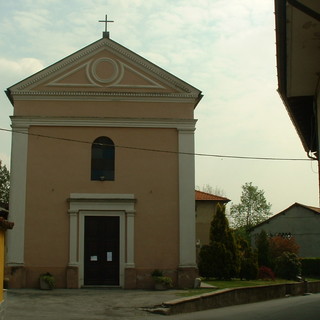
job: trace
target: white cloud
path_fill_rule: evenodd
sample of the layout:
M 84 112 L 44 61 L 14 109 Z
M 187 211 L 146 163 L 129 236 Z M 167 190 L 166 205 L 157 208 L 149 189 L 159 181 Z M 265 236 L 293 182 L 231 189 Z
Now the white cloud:
M 201 90 L 205 95 L 195 112 L 198 121 L 196 134 L 197 152 L 261 156 L 306 157 L 301 144 L 276 90 L 274 14 L 273 1 L 267 0 L 175 0 L 91 0 L 18 0 L 0 4 L 0 70 L 3 75 L 0 80 L 1 88 L 6 88 L 100 38 L 105 26 L 97 20 L 103 20 L 106 14 L 114 22 L 108 26 L 111 38 Z M 317 201 L 317 177 L 306 163 L 274 163 L 205 158 L 197 158 L 196 184 L 218 186 L 225 190 L 229 198 L 236 202 L 241 193 L 241 185 L 249 181 L 263 189 L 276 210 L 284 209 L 295 201 L 315 205 Z M 9 128 L 9 116 L 13 108 L 3 93 L 0 97 L 0 124 Z M 0 132 L 0 156 L 9 154 L 10 148 L 8 134 Z

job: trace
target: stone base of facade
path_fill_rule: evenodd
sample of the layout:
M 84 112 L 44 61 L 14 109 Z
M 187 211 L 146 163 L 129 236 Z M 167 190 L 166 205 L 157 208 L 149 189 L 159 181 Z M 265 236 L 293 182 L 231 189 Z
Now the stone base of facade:
M 66 276 L 66 288 L 69 289 L 75 289 L 79 288 L 79 268 L 76 266 L 69 266 L 67 267 Z
M 5 276 L 8 280 L 8 289 L 31 288 L 40 288 L 40 275 L 48 272 L 54 275 L 57 288 L 67 288 L 66 273 L 66 268 L 37 268 L 21 266 L 7 266 L 5 269 Z
M 197 267 L 180 267 L 179 266 L 178 271 L 177 288 L 184 289 L 193 288 L 194 286 L 195 279 L 199 276 Z
M 79 268 L 76 266 L 69 266 L 65 268 L 30 268 L 22 266 L 10 266 L 6 268 L 6 273 L 5 277 L 8 278 L 8 288 L 16 289 L 19 288 L 39 288 L 39 280 L 40 274 L 48 272 L 52 273 L 54 275 L 56 283 L 56 288 L 61 288 L 76 289 L 80 287 L 79 280 Z M 148 269 L 126 268 L 124 275 L 124 289 L 153 289 L 155 284 L 152 275 L 153 269 Z M 198 277 L 198 269 L 195 267 L 180 267 L 177 269 L 162 269 L 164 276 L 170 277 L 172 279 L 174 288 L 179 288 L 183 289 L 188 288 L 193 288 L 195 279 Z
M 124 288 L 127 289 L 136 289 L 137 285 L 137 278 L 136 269 L 134 268 L 127 268 L 125 269 L 124 284 Z
M 15 289 L 26 288 L 26 270 L 24 266 L 9 266 L 5 268 L 5 278 L 8 279 L 8 285 L 7 283 L 8 288 Z

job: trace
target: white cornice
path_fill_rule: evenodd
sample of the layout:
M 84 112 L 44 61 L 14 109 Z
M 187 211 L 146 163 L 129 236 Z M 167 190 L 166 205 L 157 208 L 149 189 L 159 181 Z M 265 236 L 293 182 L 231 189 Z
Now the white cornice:
M 194 94 L 182 93 L 141 93 L 133 92 L 135 93 L 127 92 L 104 92 L 66 91 L 12 91 L 10 95 L 14 96 L 14 100 L 19 101 L 26 100 L 24 101 L 37 100 L 44 100 L 77 101 L 133 101 L 156 102 L 190 102 L 194 103 L 197 99 L 198 95 Z
M 12 123 L 12 127 L 17 129 L 30 127 L 31 126 L 59 126 L 82 127 L 115 127 L 138 128 L 174 128 L 180 130 L 194 131 L 197 120 L 195 119 L 162 119 L 140 118 L 101 118 L 85 117 L 87 118 L 79 117 L 35 117 L 15 116 L 11 116 Z

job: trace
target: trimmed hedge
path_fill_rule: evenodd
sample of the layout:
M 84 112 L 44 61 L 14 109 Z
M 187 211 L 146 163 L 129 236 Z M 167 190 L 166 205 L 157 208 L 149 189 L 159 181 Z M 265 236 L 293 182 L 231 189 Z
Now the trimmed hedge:
M 320 258 L 301 258 L 300 261 L 301 261 L 302 269 L 302 276 L 311 276 L 320 277 Z

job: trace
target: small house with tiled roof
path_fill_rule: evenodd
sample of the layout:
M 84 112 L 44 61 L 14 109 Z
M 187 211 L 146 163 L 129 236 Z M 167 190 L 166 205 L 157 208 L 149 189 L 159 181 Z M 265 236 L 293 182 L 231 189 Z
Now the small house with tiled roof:
M 210 227 L 212 219 L 216 212 L 218 203 L 225 204 L 229 202 L 230 200 L 224 197 L 215 195 L 208 193 L 196 190 L 195 192 L 196 208 L 196 232 L 197 246 L 199 247 L 206 244 L 209 244 L 209 240 Z
M 251 234 L 253 238 L 263 230 L 270 236 L 275 236 L 279 235 L 285 237 L 294 237 L 300 248 L 299 251 L 299 256 L 304 257 L 320 257 L 320 208 L 316 207 L 308 206 L 298 203 L 294 203 L 294 204 L 263 222 L 253 228 Z

